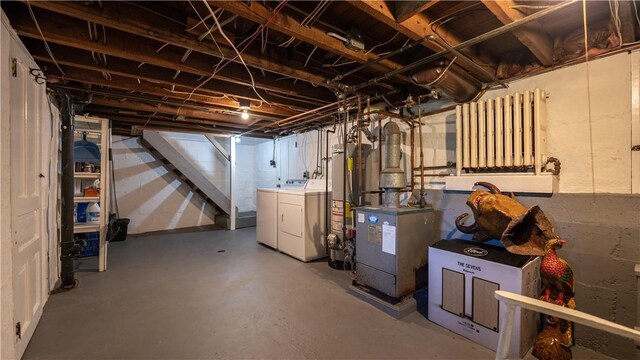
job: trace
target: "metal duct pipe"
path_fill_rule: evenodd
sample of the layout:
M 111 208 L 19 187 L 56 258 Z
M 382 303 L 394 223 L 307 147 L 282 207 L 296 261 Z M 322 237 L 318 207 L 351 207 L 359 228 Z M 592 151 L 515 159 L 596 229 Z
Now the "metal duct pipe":
M 477 64 L 466 56 L 435 35 L 430 35 L 428 38 L 429 41 L 435 42 L 457 57 L 461 59 L 465 59 L 465 62 L 475 69 L 477 71 L 481 73 L 490 79 L 494 82 L 499 84 L 503 87 L 508 89 L 508 85 L 503 81 L 499 79 L 494 75 L 481 66 Z
M 466 72 L 458 72 L 448 60 L 442 59 L 412 74 L 412 79 L 417 83 L 424 84 L 433 90 L 438 90 L 444 96 L 458 103 L 466 102 L 475 98 L 482 89 L 483 84 Z
M 61 122 L 61 215 L 61 243 L 60 258 L 61 262 L 60 277 L 63 288 L 71 288 L 75 286 L 74 268 L 73 260 L 74 254 L 74 174 L 75 167 L 74 160 L 74 105 L 72 97 L 67 91 L 61 90 L 54 90 L 59 97 L 61 106 L 60 112 Z
M 396 208 L 400 207 L 400 192 L 405 186 L 405 176 L 403 171 L 400 167 L 401 155 L 401 134 L 399 126 L 395 123 L 391 121 L 384 126 L 385 139 L 386 145 L 385 166 L 380 175 L 380 188 L 384 189 L 383 198 L 383 207 L 389 207 Z

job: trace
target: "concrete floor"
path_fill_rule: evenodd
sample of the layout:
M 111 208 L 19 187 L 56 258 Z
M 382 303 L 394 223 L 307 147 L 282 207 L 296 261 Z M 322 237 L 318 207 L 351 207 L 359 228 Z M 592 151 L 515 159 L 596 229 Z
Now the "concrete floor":
M 163 232 L 142 236 L 131 236 L 127 241 L 110 245 L 108 272 L 81 271 L 76 274 L 82 283 L 72 291 L 52 295 L 45 307 L 43 317 L 24 355 L 23 359 L 187 359 L 230 358 L 358 358 L 493 359 L 494 353 L 430 322 L 417 312 L 397 321 L 346 292 L 351 280 L 349 274 L 330 269 L 324 261 L 306 264 L 255 243 L 255 227 L 232 232 L 224 231 Z M 607 358 L 584 348 L 574 347 L 574 359 L 603 359 Z M 93 258 L 77 262 L 81 270 L 96 268 Z

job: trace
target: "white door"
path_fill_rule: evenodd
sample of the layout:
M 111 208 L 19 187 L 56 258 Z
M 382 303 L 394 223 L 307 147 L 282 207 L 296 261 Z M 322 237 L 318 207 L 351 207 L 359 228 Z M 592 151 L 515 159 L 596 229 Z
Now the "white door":
M 13 322 L 16 327 L 16 342 L 15 355 L 17 359 L 21 357 L 33 333 L 41 315 L 46 294 L 46 283 L 43 278 L 43 261 L 44 248 L 41 236 L 41 182 L 40 165 L 41 143 L 40 134 L 44 91 L 41 85 L 36 84 L 29 72 L 29 64 L 22 60 L 29 57 L 25 50 L 17 45 L 11 48 L 11 57 L 17 59 L 15 75 L 10 79 L 11 89 L 10 132 L 11 136 L 10 164 L 11 170 L 11 205 L 12 257 L 14 303 Z

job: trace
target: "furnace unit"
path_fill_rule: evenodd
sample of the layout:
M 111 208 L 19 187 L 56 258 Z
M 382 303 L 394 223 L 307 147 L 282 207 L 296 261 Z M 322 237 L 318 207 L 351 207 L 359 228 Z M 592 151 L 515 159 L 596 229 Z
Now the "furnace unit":
M 402 298 L 425 286 L 427 282 L 427 256 L 428 248 L 434 241 L 434 214 L 432 208 L 413 208 L 409 207 L 397 208 L 363 207 L 356 209 L 357 227 L 356 257 L 357 261 L 356 280 L 359 285 L 367 286 L 394 298 Z

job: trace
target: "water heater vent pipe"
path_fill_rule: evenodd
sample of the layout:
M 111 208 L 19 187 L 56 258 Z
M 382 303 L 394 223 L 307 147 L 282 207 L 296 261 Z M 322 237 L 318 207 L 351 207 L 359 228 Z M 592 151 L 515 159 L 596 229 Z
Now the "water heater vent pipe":
M 390 120 L 384 127 L 386 147 L 385 166 L 380 175 L 380 187 L 383 191 L 383 200 L 382 202 L 384 207 L 396 208 L 400 207 L 400 196 L 401 190 L 405 188 L 405 176 L 404 171 L 400 168 L 401 154 L 401 134 L 399 126 L 394 122 Z

